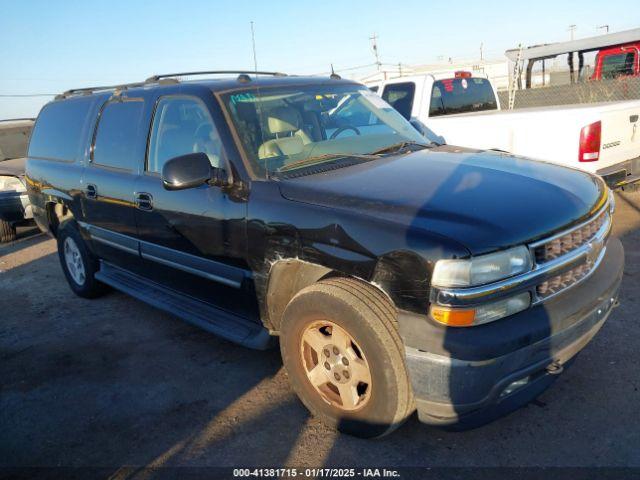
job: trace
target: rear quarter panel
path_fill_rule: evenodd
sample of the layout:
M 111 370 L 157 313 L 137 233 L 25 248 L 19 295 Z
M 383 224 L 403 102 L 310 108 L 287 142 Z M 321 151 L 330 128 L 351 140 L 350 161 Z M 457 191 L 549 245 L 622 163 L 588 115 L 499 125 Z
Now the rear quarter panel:
M 82 173 L 82 166 L 72 162 L 67 162 L 31 158 L 27 159 L 26 180 L 29 199 L 32 205 L 34 218 L 40 229 L 49 233 L 48 205 L 60 204 L 66 206 L 71 212 L 75 218 L 82 218 L 79 199 L 80 191 L 80 181 Z

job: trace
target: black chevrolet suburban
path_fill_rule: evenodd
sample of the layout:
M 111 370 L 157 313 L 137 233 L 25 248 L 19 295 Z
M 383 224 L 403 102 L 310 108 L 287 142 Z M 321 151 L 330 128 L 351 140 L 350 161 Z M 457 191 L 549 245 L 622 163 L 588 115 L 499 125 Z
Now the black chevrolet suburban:
M 57 239 L 61 265 L 71 289 L 81 297 L 94 298 L 111 286 L 229 340 L 257 349 L 268 348 L 278 336 L 283 362 L 294 390 L 312 413 L 343 431 L 365 437 L 381 436 L 393 430 L 416 410 L 421 421 L 450 428 L 472 428 L 513 410 L 535 398 L 550 385 L 600 329 L 616 303 L 623 270 L 622 243 L 609 236 L 614 206 L 612 195 L 600 178 L 579 171 L 509 155 L 428 143 L 404 118 L 363 85 L 342 79 L 239 72 L 192 72 L 154 76 L 140 83 L 66 91 L 44 107 L 38 116 L 28 151 L 27 186 L 38 226 Z

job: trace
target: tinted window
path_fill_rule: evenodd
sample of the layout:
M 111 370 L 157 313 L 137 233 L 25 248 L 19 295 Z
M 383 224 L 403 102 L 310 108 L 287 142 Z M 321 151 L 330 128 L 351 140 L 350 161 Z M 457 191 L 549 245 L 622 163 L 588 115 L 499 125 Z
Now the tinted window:
M 402 83 L 387 85 L 383 90 L 382 98 L 394 108 L 403 116 L 408 120 L 410 120 L 415 92 L 415 84 L 412 82 Z
M 431 99 L 429 116 L 437 116 L 497 109 L 497 102 L 492 88 L 488 79 L 476 78 L 452 78 L 434 82 Z
M 630 52 L 628 53 L 624 53 L 613 55 L 608 55 L 604 57 L 602 64 L 602 72 L 601 77 L 604 79 L 609 79 L 616 78 L 620 76 L 633 75 L 634 71 L 634 52 Z
M 378 86 L 373 86 L 368 88 L 373 92 L 377 93 L 379 88 Z
M 154 117 L 147 166 L 147 170 L 153 172 L 161 172 L 163 166 L 166 161 L 177 156 L 201 152 L 207 154 L 212 165 L 219 168 L 222 146 L 217 131 L 206 107 L 197 99 L 182 97 L 164 97 L 158 103 Z
M 143 101 L 118 101 L 106 104 L 101 114 L 96 134 L 93 155 L 93 162 L 100 165 L 125 169 L 132 169 L 136 162 L 135 154 L 139 128 L 143 107 Z
M 83 128 L 87 119 L 91 105 L 92 99 L 73 98 L 68 100 L 52 102 L 44 107 L 37 118 L 29 147 L 29 156 L 72 161 L 76 160 L 82 150 Z

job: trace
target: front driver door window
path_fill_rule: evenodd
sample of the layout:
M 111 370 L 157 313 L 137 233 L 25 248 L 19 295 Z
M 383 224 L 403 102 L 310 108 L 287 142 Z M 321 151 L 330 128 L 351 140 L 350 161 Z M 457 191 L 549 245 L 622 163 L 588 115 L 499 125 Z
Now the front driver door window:
M 147 172 L 161 173 L 164 163 L 174 157 L 191 153 L 197 153 L 202 152 L 207 154 L 212 165 L 219 168 L 222 148 L 218 134 L 207 108 L 198 99 L 187 97 L 164 97 L 158 102 L 153 122 L 147 165 Z

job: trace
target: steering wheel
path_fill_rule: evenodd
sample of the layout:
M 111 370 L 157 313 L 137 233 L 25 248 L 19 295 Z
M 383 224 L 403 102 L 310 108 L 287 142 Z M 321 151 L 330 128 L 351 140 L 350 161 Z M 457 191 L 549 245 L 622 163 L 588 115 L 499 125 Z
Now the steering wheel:
M 353 126 L 347 125 L 348 126 L 343 126 L 334 131 L 332 135 L 331 134 L 330 139 L 335 139 L 338 135 L 347 130 L 353 130 L 356 134 L 357 135 L 361 135 L 361 133 L 357 128 Z

